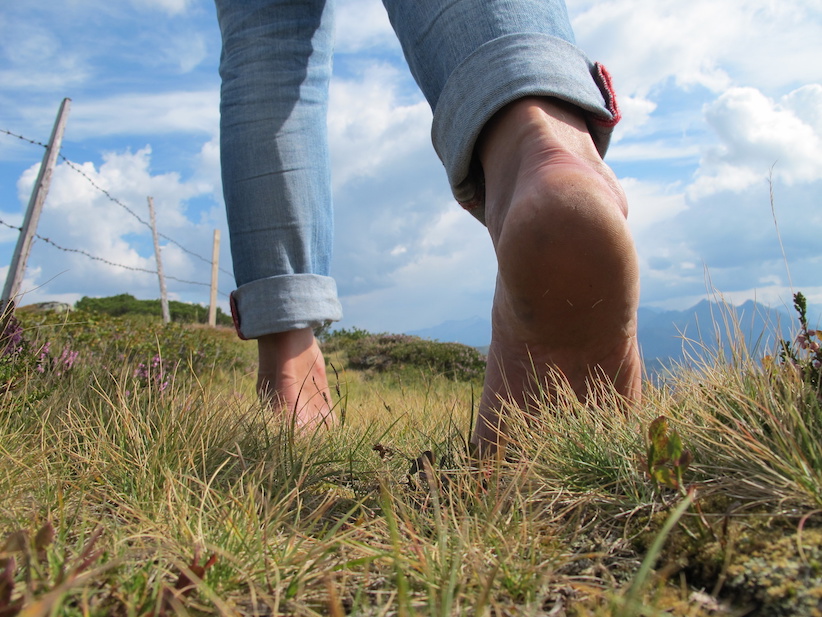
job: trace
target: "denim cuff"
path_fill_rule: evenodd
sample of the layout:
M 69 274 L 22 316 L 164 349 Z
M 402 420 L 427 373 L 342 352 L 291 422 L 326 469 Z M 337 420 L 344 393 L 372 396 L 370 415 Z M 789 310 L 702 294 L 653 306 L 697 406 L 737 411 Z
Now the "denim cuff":
M 332 277 L 310 274 L 294 274 L 264 278 L 242 285 L 231 294 L 231 311 L 237 333 L 241 339 L 253 339 L 268 334 L 309 327 L 316 328 L 342 318 L 342 309 L 337 296 L 336 282 Z
M 576 105 L 586 112 L 589 129 L 598 151 L 604 157 L 613 128 L 620 118 L 609 75 L 602 65 L 592 63 L 579 48 L 561 38 L 539 33 L 501 36 L 481 46 L 456 67 L 449 77 L 438 100 L 432 124 L 432 142 L 445 167 L 454 198 L 484 224 L 484 188 L 481 169 L 474 156 L 475 143 L 482 129 L 495 113 L 509 103 L 527 96 L 554 97 Z

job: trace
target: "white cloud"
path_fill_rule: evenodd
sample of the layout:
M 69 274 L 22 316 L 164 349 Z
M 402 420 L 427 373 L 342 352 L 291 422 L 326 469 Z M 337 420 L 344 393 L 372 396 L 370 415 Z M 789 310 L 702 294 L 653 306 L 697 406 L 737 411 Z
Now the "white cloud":
M 188 73 L 202 63 L 208 56 L 207 42 L 203 34 L 189 31 L 181 34 L 170 39 L 164 39 L 162 47 L 162 54 L 168 64 L 178 66 L 181 73 Z
M 139 9 L 158 9 L 169 15 L 178 15 L 184 13 L 192 2 L 191 0 L 132 0 L 132 4 Z
M 0 72 L 0 82 L 7 93 L 20 90 L 32 92 L 63 92 L 87 81 L 90 72 L 86 62 L 77 50 L 63 44 L 55 32 L 37 22 L 8 16 L 0 21 L 0 57 L 4 68 Z
M 569 6 L 578 43 L 594 59 L 605 63 L 614 76 L 618 91 L 645 97 L 657 85 L 671 79 L 684 88 L 698 85 L 718 93 L 734 84 L 744 84 L 768 89 L 822 79 L 822 65 L 807 60 L 822 56 L 822 39 L 819 35 L 820 19 L 818 3 L 814 0 L 740 0 L 733 2 L 717 2 L 713 0 L 612 0 L 603 2 L 570 1 Z
M 700 151 L 696 145 L 687 145 L 671 140 L 658 139 L 654 140 L 647 139 L 642 141 L 629 143 L 621 142 L 609 148 L 605 161 L 609 163 L 620 162 L 647 161 L 657 161 L 684 159 L 698 159 Z
M 672 216 L 640 226 L 636 234 L 641 263 L 643 303 L 686 308 L 695 295 L 716 289 L 736 301 L 756 298 L 769 300 L 783 293 L 790 281 L 796 289 L 804 290 L 818 286 L 818 274 L 822 265 L 818 240 L 822 235 L 822 214 L 817 207 L 822 180 L 790 185 L 780 180 L 775 183 L 775 207 L 779 225 L 778 235 L 771 210 L 768 186 L 764 183 L 750 186 L 732 194 L 726 192 L 684 197 L 681 202 L 688 206 Z M 649 191 L 647 197 L 649 206 L 655 201 L 653 192 Z M 703 266 L 709 274 L 709 280 L 702 273 Z M 628 182 L 629 196 L 633 193 Z
M 96 137 L 110 135 L 153 135 L 173 133 L 195 133 L 216 135 L 219 124 L 219 92 L 216 88 L 202 91 L 177 91 L 157 93 L 137 93 L 123 94 L 101 99 L 73 101 L 70 124 L 72 138 Z
M 199 191 L 203 194 L 210 193 L 216 206 L 220 208 L 220 221 L 224 220 L 222 187 L 220 153 L 219 137 L 215 136 L 202 146 L 196 158 L 195 172 L 191 179 L 191 183 L 195 183 L 200 187 Z
M 430 149 L 430 132 L 431 114 L 430 109 L 420 94 L 415 102 L 408 104 L 400 103 L 397 92 L 406 76 L 395 67 L 383 64 L 372 64 L 358 78 L 349 80 L 336 79 L 331 83 L 328 125 L 335 188 L 339 188 L 354 178 L 373 175 L 386 165 L 391 165 L 423 149 Z
M 790 111 L 796 116 L 801 119 L 803 123 L 811 127 L 814 133 L 818 136 L 822 136 L 822 85 L 818 84 L 809 84 L 795 90 L 781 98 L 781 106 L 785 109 Z
M 642 127 L 646 125 L 650 116 L 657 109 L 657 104 L 649 99 L 638 97 L 625 96 L 619 98 L 619 106 L 622 114 L 622 118 L 616 127 L 612 139 L 612 144 L 615 144 L 625 137 L 639 132 Z
M 139 297 L 158 297 L 157 276 L 139 270 L 156 270 L 149 228 L 93 186 L 89 180 L 108 192 L 144 221 L 148 223 L 147 195 L 154 196 L 158 231 L 188 249 L 209 259 L 212 235 L 211 222 L 195 226 L 186 215 L 186 205 L 189 200 L 213 191 L 214 187 L 200 182 L 185 182 L 175 173 L 151 174 L 151 150 L 147 147 L 137 152 L 108 153 L 98 169 L 91 163 L 83 163 L 79 168 L 87 178 L 62 163 L 55 168 L 50 192 L 42 213 L 37 234 L 70 251 L 63 251 L 40 239 L 35 242 L 24 282 L 28 303 L 59 296 L 79 298 L 83 295 L 108 295 L 127 292 Z M 210 266 L 162 238 L 164 268 L 167 276 L 207 283 L 210 279 Z M 190 286 L 168 280 L 169 294 L 207 301 L 207 288 Z M 17 184 L 21 204 L 26 201 L 37 172 L 36 164 L 23 174 Z M 95 256 L 126 268 L 103 263 L 88 256 Z
M 630 178 L 620 178 L 620 182 L 626 194 L 629 206 L 628 222 L 634 235 L 640 234 L 661 223 L 674 217 L 686 209 L 685 198 L 681 186 L 677 183 L 667 186 L 659 183 L 651 182 L 629 177 Z
M 763 181 L 772 167 L 774 177 L 790 184 L 798 182 L 811 182 L 822 178 L 822 125 L 819 108 L 822 104 L 822 86 L 814 85 L 794 91 L 776 102 L 753 88 L 731 88 L 705 109 L 706 120 L 716 133 L 720 143 L 707 151 L 697 173 L 697 179 L 688 194 L 695 198 L 726 190 L 738 192 Z
M 450 319 L 463 319 L 475 316 L 489 317 L 496 276 L 496 263 L 491 243 L 486 230 L 468 214 L 455 207 L 444 210 L 427 232 L 413 260 L 398 268 L 392 277 L 393 285 L 342 298 L 345 317 L 341 325 L 360 325 L 378 331 L 408 331 L 425 327 Z
M 333 272 L 343 298 L 364 297 L 399 284 L 405 288 L 404 268 L 424 257 L 431 248 L 428 242 L 433 229 L 445 212 L 455 210 L 464 215 L 468 226 L 473 223 L 470 216 L 462 212 L 451 197 L 444 171 L 430 144 L 431 112 L 419 93 L 409 100 L 398 94 L 407 90 L 411 77 L 397 68 L 383 64 L 373 64 L 354 78 L 332 82 L 328 125 L 331 153 L 336 225 Z
M 338 52 L 347 53 L 354 53 L 362 50 L 378 48 L 383 49 L 399 49 L 399 44 L 394 33 L 382 3 L 377 0 L 340 0 L 336 12 L 336 37 L 335 48 Z

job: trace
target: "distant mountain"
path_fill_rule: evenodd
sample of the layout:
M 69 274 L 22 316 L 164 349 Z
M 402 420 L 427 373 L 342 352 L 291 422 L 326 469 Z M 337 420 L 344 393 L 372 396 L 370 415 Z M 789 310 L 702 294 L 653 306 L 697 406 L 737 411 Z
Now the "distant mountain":
M 726 358 L 731 358 L 733 348 L 743 344 L 751 355 L 760 356 L 773 352 L 778 339 L 791 337 L 792 317 L 786 313 L 749 300 L 738 307 L 714 303 L 704 300 L 684 311 L 662 311 L 641 307 L 638 314 L 639 326 L 639 341 L 646 367 L 650 372 L 675 363 L 713 358 L 720 349 Z
M 645 363 L 650 372 L 673 363 L 712 357 L 721 348 L 726 357 L 730 357 L 732 343 L 744 342 L 747 349 L 757 356 L 772 352 L 779 337 L 788 338 L 796 323 L 794 315 L 751 301 L 746 302 L 737 308 L 703 300 L 691 308 L 680 311 L 639 307 L 639 342 Z M 444 342 L 458 342 L 475 347 L 485 348 L 490 342 L 491 326 L 489 319 L 476 316 L 468 319 L 448 321 L 433 327 L 407 332 L 413 335 Z

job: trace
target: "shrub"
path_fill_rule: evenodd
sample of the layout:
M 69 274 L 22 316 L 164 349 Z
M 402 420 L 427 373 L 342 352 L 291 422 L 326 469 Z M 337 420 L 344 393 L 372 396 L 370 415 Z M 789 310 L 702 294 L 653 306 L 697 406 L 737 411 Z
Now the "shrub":
M 51 350 L 84 350 L 80 358 L 56 355 L 53 360 L 64 365 L 69 359 L 81 362 L 90 357 L 96 358 L 107 370 L 113 371 L 119 366 L 134 366 L 136 372 L 148 367 L 159 370 L 158 361 L 162 363 L 163 372 L 168 373 L 180 364 L 189 365 L 195 374 L 214 366 L 229 369 L 237 367 L 244 361 L 244 356 L 238 353 L 237 345 L 241 344 L 232 333 L 218 332 L 212 329 L 177 323 L 164 324 L 158 319 L 146 316 L 111 317 L 105 314 L 84 312 L 77 310 L 70 315 L 22 313 L 20 318 L 27 331 L 36 332 L 41 344 L 37 349 Z
M 75 304 L 75 309 L 86 312 L 110 315 L 110 316 L 145 315 L 160 317 L 162 313 L 160 300 L 139 300 L 128 294 L 121 294 L 113 296 L 100 298 L 84 297 Z M 169 312 L 172 321 L 184 323 L 207 323 L 208 317 L 208 308 L 199 305 L 171 300 L 169 304 Z M 216 320 L 218 324 L 229 326 L 233 325 L 231 317 L 218 308 Z
M 329 352 L 342 351 L 346 351 L 352 343 L 367 337 L 373 336 L 369 331 L 355 327 L 351 329 L 343 328 L 329 332 L 324 330 L 317 336 L 322 345 L 323 350 Z
M 356 369 L 374 370 L 379 372 L 409 368 L 426 370 L 462 381 L 481 380 L 485 369 L 485 358 L 477 349 L 457 343 L 442 343 L 408 335 L 380 334 L 363 336 L 357 336 L 346 345 L 349 366 Z

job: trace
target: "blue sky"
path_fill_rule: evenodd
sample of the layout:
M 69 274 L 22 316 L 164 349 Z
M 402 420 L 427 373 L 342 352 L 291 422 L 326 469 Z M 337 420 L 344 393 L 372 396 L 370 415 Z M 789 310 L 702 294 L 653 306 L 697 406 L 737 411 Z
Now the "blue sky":
M 789 302 L 791 288 L 802 290 L 813 303 L 822 304 L 822 42 L 822 17 L 817 0 L 609 0 L 570 0 L 568 6 L 580 47 L 612 72 L 624 116 L 607 157 L 626 189 L 642 268 L 642 304 L 681 309 L 717 292 L 735 304 L 751 298 L 776 306 Z M 222 230 L 220 289 L 226 295 L 233 287 L 219 175 L 219 36 L 212 3 L 206 0 L 74 0 L 60 3 L 30 0 L 0 7 L 0 128 L 45 143 L 63 96 L 73 99 L 62 153 L 109 193 L 147 220 L 146 196 L 155 197 L 159 231 L 194 253 L 210 259 L 213 229 Z M 379 0 L 338 0 L 337 50 L 329 119 L 337 232 L 334 267 L 346 316 L 341 325 L 388 331 L 412 331 L 448 320 L 488 315 L 496 270 L 486 231 L 454 203 L 430 141 L 431 112 L 408 73 Z M 57 168 L 38 232 L 53 242 L 135 268 L 154 269 L 150 231 L 62 162 Z M 109 266 L 37 241 L 28 264 L 23 303 L 129 293 L 143 299 L 159 296 L 156 276 Z M 43 149 L 0 133 L 0 221 L 19 226 Z M 175 278 L 204 283 L 210 281 L 210 265 L 163 240 L 164 271 Z M 208 287 L 168 281 L 172 299 L 207 303 Z M 4 280 L 18 232 L 0 225 L 0 275 Z M 770 176 L 787 265 L 778 242 L 769 200 Z

